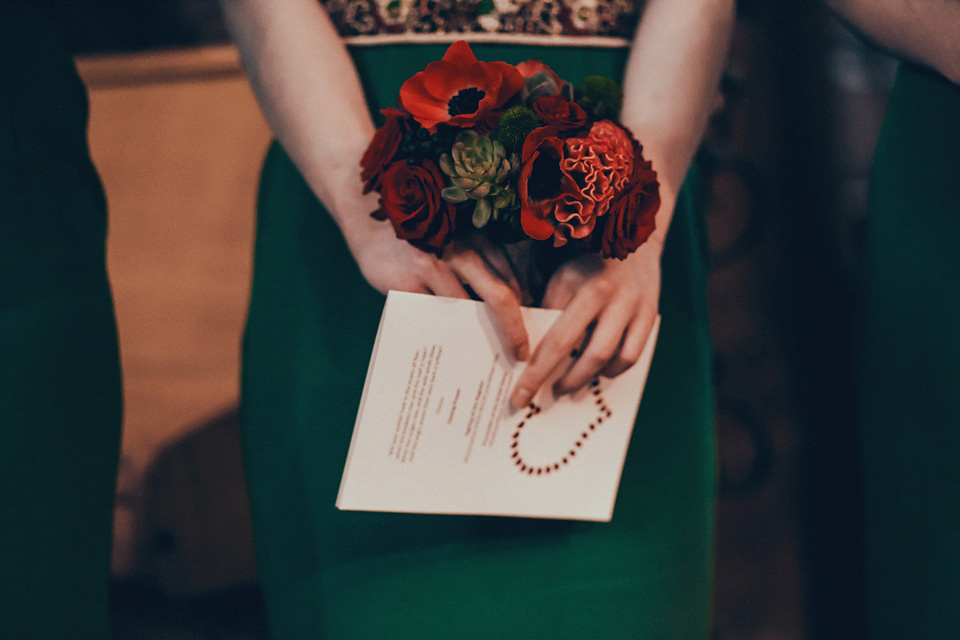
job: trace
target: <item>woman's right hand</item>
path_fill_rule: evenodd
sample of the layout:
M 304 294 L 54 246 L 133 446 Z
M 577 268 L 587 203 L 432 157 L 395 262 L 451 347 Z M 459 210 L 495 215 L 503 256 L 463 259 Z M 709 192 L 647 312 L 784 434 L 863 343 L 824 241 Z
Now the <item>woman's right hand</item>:
M 459 242 L 449 245 L 441 258 L 416 248 L 406 241 L 397 238 L 389 221 L 371 221 L 360 238 L 347 242 L 362 274 L 369 284 L 382 293 L 395 290 L 469 299 L 465 284 L 488 306 L 507 350 L 518 360 L 525 361 L 530 355 L 529 341 L 520 312 L 520 300 L 515 278 L 501 273 L 492 256 L 488 259 L 468 244 Z

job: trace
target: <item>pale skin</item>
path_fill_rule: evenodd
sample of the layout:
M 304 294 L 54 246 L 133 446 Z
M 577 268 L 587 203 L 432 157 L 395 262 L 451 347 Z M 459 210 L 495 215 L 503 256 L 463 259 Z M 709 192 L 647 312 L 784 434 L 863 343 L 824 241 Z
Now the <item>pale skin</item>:
M 932 68 L 953 82 L 960 85 L 960 0 L 828 0 L 828 6 L 841 18 L 869 39 L 895 56 Z
M 337 223 L 365 279 L 381 293 L 390 289 L 466 298 L 466 284 L 489 306 L 505 343 L 516 359 L 528 361 L 510 398 L 515 407 L 525 406 L 558 366 L 568 363 L 572 349 L 583 348 L 554 386 L 555 394 L 577 391 L 598 374 L 615 377 L 636 363 L 657 316 L 660 287 L 660 258 L 677 195 L 716 100 L 716 92 L 733 22 L 734 0 L 649 0 L 633 44 L 624 80 L 622 120 L 644 144 L 644 152 L 659 174 L 662 203 L 653 237 L 623 261 L 586 256 L 563 265 L 549 282 L 542 306 L 565 310 L 532 353 L 521 318 L 518 286 L 498 252 L 489 246 L 454 246 L 438 258 L 397 239 L 389 222 L 372 220 L 369 213 L 377 208 L 377 194 L 363 195 L 357 166 L 375 130 L 354 67 L 330 20 L 316 0 L 220 0 L 263 112 L 279 141 Z

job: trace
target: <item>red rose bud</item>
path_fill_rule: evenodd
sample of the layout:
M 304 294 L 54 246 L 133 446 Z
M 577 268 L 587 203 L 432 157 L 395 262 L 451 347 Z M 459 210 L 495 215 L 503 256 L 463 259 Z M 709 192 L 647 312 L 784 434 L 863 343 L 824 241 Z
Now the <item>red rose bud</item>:
M 402 106 L 421 125 L 431 131 L 440 123 L 463 127 L 470 127 L 488 117 L 490 113 L 500 108 L 523 87 L 523 79 L 515 67 L 503 62 L 482 62 L 477 60 L 466 41 L 458 41 L 450 46 L 441 60 L 429 63 L 425 69 L 403 83 L 400 90 L 399 100 Z
M 583 128 L 587 121 L 587 114 L 580 106 L 559 95 L 544 95 L 537 98 L 533 105 L 533 109 L 542 122 L 549 126 L 554 126 L 561 130 L 570 130 Z
M 380 191 L 382 174 L 386 168 L 393 160 L 396 155 L 403 138 L 406 128 L 405 123 L 406 115 L 396 109 L 386 109 L 382 112 L 386 117 L 386 123 L 376 131 L 370 144 L 366 150 L 361 160 L 361 179 L 364 183 L 363 192 L 365 194 L 373 190 Z
M 383 173 L 379 211 L 374 213 L 374 217 L 389 219 L 398 237 L 406 240 L 418 248 L 439 255 L 454 231 L 455 211 L 454 206 L 442 199 L 441 191 L 445 185 L 443 176 L 436 164 L 425 159 L 421 165 L 411 165 L 404 161 L 393 162 Z
M 639 145 L 636 145 L 633 174 L 628 189 L 612 203 L 603 230 L 601 241 L 602 256 L 624 259 L 646 241 L 655 229 L 655 218 L 660 206 L 659 184 L 651 163 L 642 159 Z

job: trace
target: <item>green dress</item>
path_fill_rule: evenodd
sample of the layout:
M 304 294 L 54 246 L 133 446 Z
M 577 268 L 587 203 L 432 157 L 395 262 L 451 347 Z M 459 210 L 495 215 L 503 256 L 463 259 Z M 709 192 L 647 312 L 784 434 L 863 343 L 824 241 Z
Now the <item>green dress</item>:
M 870 185 L 867 254 L 864 287 L 864 330 L 860 348 L 862 433 L 867 515 L 866 526 L 868 587 L 871 639 L 960 638 L 960 465 L 956 464 L 960 448 L 960 87 L 931 72 L 904 63 L 898 74 L 876 151 Z
M 704 246 L 699 207 L 690 180 L 675 214 L 665 249 L 661 306 L 662 330 L 628 456 L 613 520 L 607 523 L 501 518 L 341 512 L 334 505 L 384 297 L 365 283 L 337 229 L 282 150 L 273 145 L 266 161 L 260 191 L 253 288 L 244 343 L 241 411 L 247 478 L 252 503 L 258 564 L 274 640 L 316 638 L 354 640 L 475 638 L 705 640 L 710 630 L 715 478 L 710 345 L 706 319 Z M 403 45 L 352 48 L 372 111 L 394 105 L 401 82 L 443 55 L 445 45 Z M 573 82 L 591 73 L 621 78 L 626 50 L 473 45 L 478 59 L 516 62 L 536 57 Z
M 53 38 L 48 25 L 26 7 L 4 5 L 0 21 L 0 337 L 0 637 L 94 640 L 108 637 L 107 593 L 109 573 L 112 510 L 121 418 L 120 372 L 114 316 L 105 267 L 106 206 L 99 179 L 90 160 L 86 142 L 87 97 L 67 51 Z

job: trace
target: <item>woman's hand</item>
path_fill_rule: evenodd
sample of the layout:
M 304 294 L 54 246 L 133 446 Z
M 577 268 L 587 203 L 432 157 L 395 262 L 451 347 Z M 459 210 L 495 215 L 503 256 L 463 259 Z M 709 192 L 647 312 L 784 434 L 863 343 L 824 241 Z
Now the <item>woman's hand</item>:
M 348 241 L 354 258 L 368 283 L 384 294 L 390 289 L 458 298 L 470 298 L 464 284 L 488 305 L 506 347 L 517 360 L 526 360 L 530 354 L 529 342 L 520 312 L 519 289 L 511 271 L 504 271 L 504 263 L 494 247 L 485 244 L 475 249 L 470 243 L 456 242 L 448 246 L 441 258 L 415 248 L 406 241 L 397 238 L 389 221 L 372 221 L 360 240 Z
M 558 366 L 573 356 L 573 361 L 554 385 L 554 394 L 572 393 L 586 384 L 598 374 L 613 377 L 627 370 L 638 360 L 653 326 L 658 310 L 661 275 L 659 242 L 652 241 L 645 244 L 623 261 L 604 259 L 592 254 L 579 257 L 563 265 L 553 276 L 547 287 L 542 307 L 564 309 L 562 314 L 543 337 L 517 382 L 511 401 L 516 408 L 525 407 Z

